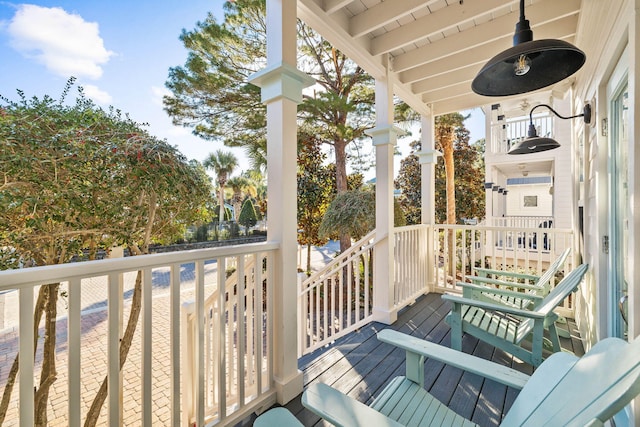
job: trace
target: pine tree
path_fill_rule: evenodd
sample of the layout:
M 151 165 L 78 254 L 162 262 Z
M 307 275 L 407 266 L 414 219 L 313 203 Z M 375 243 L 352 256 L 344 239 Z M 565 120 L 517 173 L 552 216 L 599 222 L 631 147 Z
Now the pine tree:
M 238 223 L 245 227 L 245 235 L 249 235 L 249 228 L 255 226 L 257 222 L 257 217 L 256 213 L 255 208 L 251 199 L 247 198 L 243 204 L 240 213 Z

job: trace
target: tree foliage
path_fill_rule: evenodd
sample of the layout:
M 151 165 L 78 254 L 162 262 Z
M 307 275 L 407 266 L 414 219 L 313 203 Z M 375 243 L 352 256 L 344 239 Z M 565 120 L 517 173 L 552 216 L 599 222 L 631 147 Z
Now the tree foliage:
M 195 135 L 207 140 L 223 141 L 226 146 L 244 146 L 256 168 L 266 164 L 266 107 L 261 101 L 260 88 L 248 83 L 248 77 L 266 66 L 266 42 L 265 5 L 264 0 L 238 0 L 224 4 L 225 18 L 220 24 L 211 13 L 191 31 L 183 30 L 180 39 L 189 53 L 185 65 L 170 68 L 166 85 L 172 94 L 163 98 L 166 112 L 172 117 L 174 124 L 191 128 Z
M 224 191 L 230 176 L 238 165 L 238 158 L 230 151 L 217 150 L 209 155 L 204 159 L 203 166 L 216 174 L 216 181 L 218 185 L 218 205 L 219 207 L 218 218 L 225 218 L 224 208 Z
M 395 187 L 401 190 L 399 201 L 400 206 L 401 206 L 408 224 L 421 224 L 421 201 L 422 197 L 421 180 L 421 166 L 419 162 L 419 158 L 416 153 L 420 148 L 420 141 L 411 142 L 411 152 L 408 156 L 401 160 L 398 176 L 395 181 Z
M 329 206 L 322 220 L 319 230 L 320 235 L 330 238 L 334 238 L 343 233 L 353 236 L 357 240 L 363 237 L 375 228 L 375 192 L 368 190 L 359 190 L 350 190 L 337 194 Z
M 324 245 L 328 238 L 320 236 L 319 231 L 320 224 L 333 195 L 332 190 L 332 185 L 335 181 L 331 168 L 324 165 L 325 155 L 317 144 L 313 141 L 313 137 L 309 136 L 301 139 L 299 146 L 297 178 L 297 211 L 298 235 L 298 243 L 307 246 L 307 267 L 305 271 L 310 272 L 310 249 L 312 245 Z
M 266 52 L 265 0 L 240 0 L 225 3 L 225 19 L 220 24 L 210 15 L 192 31 L 183 31 L 181 39 L 190 53 L 185 66 L 172 68 L 166 84 L 172 94 L 164 98 L 165 108 L 176 124 L 191 127 L 196 135 L 209 139 L 222 140 L 227 146 L 244 146 L 256 166 L 264 166 L 266 159 L 266 129 L 265 108 L 260 102 L 260 89 L 247 83 L 248 77 L 265 66 Z M 330 147 L 335 156 L 335 180 L 338 193 L 347 190 L 347 163 L 352 153 L 356 153 L 358 158 L 363 158 L 362 142 L 367 138 L 364 131 L 374 126 L 373 104 L 374 100 L 373 81 L 361 68 L 300 21 L 298 35 L 300 58 L 296 66 L 316 79 L 318 89 L 305 96 L 298 110 L 302 122 L 314 132 L 316 142 Z M 341 249 L 346 249 L 350 244 L 349 236 L 341 236 Z
M 455 174 L 454 184 L 455 190 L 456 223 L 461 223 L 463 218 L 481 217 L 485 214 L 484 181 L 484 161 L 483 156 L 484 148 L 484 139 L 469 145 L 468 131 L 463 126 L 456 135 L 453 154 Z M 401 160 L 401 166 L 395 184 L 401 191 L 400 203 L 405 213 L 408 224 L 419 224 L 421 220 L 421 167 L 417 153 L 421 148 L 420 141 L 416 141 L 411 144 L 412 151 L 409 156 Z M 435 185 L 435 214 L 437 223 L 446 223 L 446 176 L 444 163 L 439 160 L 435 167 L 436 180 Z
M 248 229 L 256 225 L 257 221 L 257 217 L 255 209 L 252 201 L 249 197 L 243 204 L 239 216 L 238 223 L 245 227 L 245 235 L 248 235 Z
M 373 188 L 362 187 L 355 190 L 349 190 L 345 192 L 337 194 L 330 204 L 322 220 L 319 230 L 319 235 L 329 238 L 334 238 L 342 233 L 347 233 L 352 236 L 357 240 L 360 239 L 375 228 L 375 192 Z M 406 225 L 406 219 L 398 201 L 394 198 L 394 226 L 398 227 Z
M 183 234 L 185 227 L 205 217 L 207 213 L 204 205 L 210 194 L 210 183 L 201 166 L 190 162 L 171 145 L 150 135 L 138 124 L 116 109 L 103 110 L 84 97 L 81 88 L 74 104 L 65 104 L 65 98 L 75 82 L 70 78 L 59 102 L 48 96 L 28 99 L 18 90 L 19 101 L 12 101 L 5 97 L 0 97 L 0 173 L 3 179 L 0 185 L 0 224 L 0 247 L 10 248 L 14 256 L 26 265 L 48 265 L 68 262 L 83 249 L 89 249 L 91 258 L 99 248 L 107 249 L 114 245 L 126 245 L 132 255 L 148 253 L 150 243 L 170 241 Z M 41 285 L 34 315 L 37 325 L 44 312 L 46 320 L 42 369 L 35 404 L 37 425 L 46 425 L 48 390 L 55 380 L 55 323 L 59 284 Z M 133 337 L 139 306 L 139 290 L 136 284 L 127 330 L 121 344 L 121 364 L 126 360 L 128 332 Z M 0 414 L 5 414 L 13 383 L 9 377 L 0 406 Z M 17 359 L 10 374 L 17 373 Z
M 473 144 L 469 144 L 469 131 L 463 126 L 456 130 L 456 136 L 454 142 L 454 157 L 453 155 L 455 174 L 454 184 L 455 192 L 455 223 L 461 223 L 466 218 L 481 218 L 485 215 L 484 160 L 482 154 L 483 140 Z M 446 210 L 443 202 L 447 196 L 446 174 L 445 165 L 439 161 L 435 168 L 436 190 L 436 222 L 444 223 L 446 218 L 445 214 Z

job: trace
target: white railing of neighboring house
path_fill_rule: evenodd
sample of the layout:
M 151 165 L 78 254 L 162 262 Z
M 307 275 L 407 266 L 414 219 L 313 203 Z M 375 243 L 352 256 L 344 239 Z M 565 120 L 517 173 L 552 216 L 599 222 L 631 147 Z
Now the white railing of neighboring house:
M 125 418 L 128 425 L 188 425 L 192 423 L 181 410 L 181 393 L 191 393 L 196 423 L 204 426 L 206 409 L 211 402 L 219 402 L 217 421 L 226 425 L 239 421 L 254 411 L 275 402 L 271 333 L 273 273 L 273 254 L 278 244 L 263 243 L 112 259 L 24 269 L 0 271 L 0 292 L 16 292 L 19 308 L 17 323 L 18 341 L 19 358 L 20 370 L 11 408 L 13 419 L 26 426 L 34 425 L 34 370 L 40 362 L 34 359 L 34 344 L 42 332 L 43 325 L 34 325 L 34 299 L 40 285 L 59 282 L 66 291 L 66 320 L 58 321 L 58 327 L 66 327 L 61 336 L 68 336 L 62 350 L 67 354 L 66 363 L 58 363 L 56 389 L 50 392 L 50 401 L 57 402 L 53 394 L 62 393 L 62 421 L 56 420 L 58 413 L 49 415 L 49 423 L 80 426 L 88 404 L 83 399 L 94 382 L 99 384 L 106 374 L 109 385 L 118 383 L 120 387 L 108 387 L 108 395 L 100 423 L 121 426 Z M 135 341 L 122 371 L 119 366 L 119 345 L 130 302 L 130 295 L 131 281 L 142 270 L 142 308 Z M 88 326 L 84 323 L 95 309 L 84 311 L 84 299 L 99 290 L 91 288 L 99 278 L 106 303 L 100 322 Z M 181 333 L 181 306 L 186 294 L 195 295 L 194 316 L 190 334 Z M 220 294 L 217 283 L 223 283 L 230 264 L 235 266 L 235 275 L 246 282 Z M 187 344 L 195 349 L 191 365 L 186 372 L 181 362 L 181 346 Z M 88 327 L 103 347 L 98 357 L 85 342 Z M 184 390 L 180 378 L 189 374 L 197 379 L 190 390 Z M 214 302 L 205 311 L 206 292 Z M 182 279 L 185 269 L 193 273 L 188 281 Z M 211 356 L 215 363 L 204 362 Z M 193 342 L 185 343 L 187 334 Z M 82 366 L 92 366 L 83 372 Z
M 373 278 L 373 257 L 375 232 L 371 232 L 333 260 L 324 268 L 299 283 L 298 311 L 299 323 L 298 355 L 307 354 L 332 342 L 336 339 L 370 322 L 372 318 L 373 298 L 372 290 Z
M 505 216 L 503 217 L 490 217 L 482 221 L 481 225 L 485 226 L 515 228 L 551 228 L 553 225 L 553 216 Z
M 518 118 L 499 121 L 491 125 L 491 143 L 490 152 L 494 154 L 507 153 L 512 146 L 519 141 L 527 137 L 530 121 L 528 116 Z M 537 135 L 543 137 L 553 137 L 553 120 L 552 116 L 539 116 L 533 118 L 533 123 L 536 128 Z
M 435 225 L 435 235 L 439 237 L 433 241 L 434 247 L 433 252 L 437 257 L 438 266 L 431 289 L 437 292 L 459 292 L 456 282 L 465 279 L 466 275 L 473 274 L 473 266 L 479 266 L 497 269 L 515 270 L 539 276 L 567 247 L 573 247 L 573 232 L 569 229 L 547 228 L 520 228 L 450 225 Z M 575 265 L 574 257 L 570 256 L 565 264 L 562 274 L 568 273 Z M 571 299 L 568 299 L 564 307 L 571 309 Z M 450 232 L 455 234 L 455 239 L 447 238 Z

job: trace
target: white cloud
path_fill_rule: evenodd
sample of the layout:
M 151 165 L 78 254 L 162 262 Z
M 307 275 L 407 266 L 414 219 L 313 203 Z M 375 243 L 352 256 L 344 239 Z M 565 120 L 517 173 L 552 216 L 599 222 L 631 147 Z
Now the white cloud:
M 153 86 L 151 87 L 152 95 L 152 102 L 157 105 L 162 106 L 163 106 L 163 102 L 162 100 L 164 95 L 171 95 L 171 93 L 168 89 L 164 87 Z
M 105 49 L 103 41 L 99 34 L 98 24 L 94 22 L 87 22 L 79 15 L 69 13 L 58 7 L 50 8 L 27 4 L 21 4 L 6 29 L 11 38 L 11 46 L 25 56 L 33 58 L 44 65 L 52 72 L 63 77 L 75 76 L 96 79 L 102 76 L 102 65 L 107 62 L 114 53 Z
M 98 88 L 97 86 L 88 84 L 82 85 L 84 92 L 86 96 L 94 101 L 98 104 L 103 105 L 107 105 L 112 102 L 112 98 L 110 94 Z

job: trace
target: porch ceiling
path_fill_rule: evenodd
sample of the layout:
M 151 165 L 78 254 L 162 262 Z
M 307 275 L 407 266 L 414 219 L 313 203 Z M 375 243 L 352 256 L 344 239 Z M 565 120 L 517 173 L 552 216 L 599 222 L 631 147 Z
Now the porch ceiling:
M 386 58 L 388 54 L 390 74 L 397 95 L 419 112 L 427 115 L 430 111 L 436 115 L 509 100 L 480 96 L 471 91 L 471 82 L 482 66 L 497 53 L 512 46 L 512 38 L 519 15 L 519 0 L 298 0 L 298 16 L 375 77 L 385 76 Z M 526 17 L 530 22 L 535 40 L 549 38 L 560 39 L 576 44 L 581 10 L 581 0 L 526 0 Z M 549 94 L 562 97 L 579 73 L 543 91 Z
M 525 161 L 518 163 L 511 162 L 502 164 L 498 163 L 493 166 L 505 176 L 509 178 L 521 178 L 527 176 L 531 177 L 536 176 L 548 176 L 553 175 L 553 160 L 543 160 L 539 161 Z

